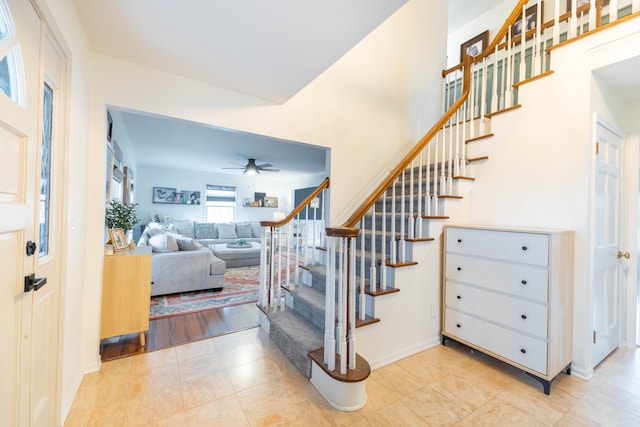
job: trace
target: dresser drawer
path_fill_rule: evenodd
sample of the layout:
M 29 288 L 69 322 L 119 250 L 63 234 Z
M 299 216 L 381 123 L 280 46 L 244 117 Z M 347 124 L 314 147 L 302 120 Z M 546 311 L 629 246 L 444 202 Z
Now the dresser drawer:
M 532 233 L 459 228 L 453 227 L 446 227 L 446 247 L 448 252 L 473 255 L 541 266 L 547 266 L 549 262 L 549 246 L 548 235 Z
M 548 298 L 548 271 L 546 267 L 518 264 L 508 262 L 478 258 L 473 256 L 457 254 L 447 252 L 446 257 L 446 279 L 475 285 L 502 292 L 508 293 L 520 297 L 547 303 Z
M 444 329 L 446 333 L 496 354 L 542 374 L 547 375 L 547 346 L 546 341 L 536 339 L 499 326 L 489 322 L 446 308 Z
M 545 340 L 547 336 L 547 305 L 522 300 L 512 297 L 453 282 L 446 281 L 446 307 L 470 314 L 502 325 L 508 328 L 534 335 Z

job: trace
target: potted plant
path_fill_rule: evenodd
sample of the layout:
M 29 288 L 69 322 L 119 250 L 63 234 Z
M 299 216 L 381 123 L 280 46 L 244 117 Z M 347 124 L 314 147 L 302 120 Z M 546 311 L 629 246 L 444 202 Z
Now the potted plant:
M 105 210 L 105 223 L 107 228 L 110 229 L 121 228 L 126 233 L 134 228 L 132 227 L 140 221 L 136 214 L 138 203 L 126 203 L 115 200 L 111 200 Z

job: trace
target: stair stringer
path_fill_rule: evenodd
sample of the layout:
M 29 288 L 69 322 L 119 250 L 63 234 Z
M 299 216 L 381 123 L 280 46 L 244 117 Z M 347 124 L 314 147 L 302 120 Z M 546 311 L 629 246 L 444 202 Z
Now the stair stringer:
M 461 199 L 447 201 L 446 212 L 449 220 L 441 220 L 439 224 L 430 224 L 429 229 L 434 241 L 408 242 L 407 258 L 417 262 L 416 265 L 399 268 L 385 267 L 387 273 L 394 276 L 392 282 L 400 292 L 374 297 L 367 295 L 367 308 L 371 310 L 372 317 L 380 318 L 379 322 L 356 329 L 356 346 L 358 354 L 367 360 L 372 369 L 377 369 L 439 344 L 440 340 L 440 321 L 442 245 L 441 239 L 444 225 L 448 223 L 467 223 L 469 219 L 469 204 L 474 183 L 468 183 L 459 187 Z

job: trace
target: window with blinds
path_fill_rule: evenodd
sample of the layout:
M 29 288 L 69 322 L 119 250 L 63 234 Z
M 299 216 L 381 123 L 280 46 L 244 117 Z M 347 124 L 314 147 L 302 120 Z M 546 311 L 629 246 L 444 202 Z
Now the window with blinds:
M 206 189 L 206 212 L 207 222 L 219 222 L 217 223 L 232 222 L 235 220 L 236 194 L 236 186 L 224 186 L 207 184 Z

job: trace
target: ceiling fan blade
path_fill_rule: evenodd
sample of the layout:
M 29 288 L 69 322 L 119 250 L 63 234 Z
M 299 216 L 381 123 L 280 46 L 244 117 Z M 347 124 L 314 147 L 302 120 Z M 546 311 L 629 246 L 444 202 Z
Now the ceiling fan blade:
M 270 168 L 274 166 L 273 165 L 269 163 L 264 163 L 266 164 L 258 165 L 256 166 L 260 169 L 266 168 Z
M 261 168 L 260 171 L 263 172 L 261 171 L 270 172 L 278 172 L 281 170 L 277 169 L 265 169 Z
M 224 167 L 221 169 L 245 169 L 244 165 L 243 167 Z

